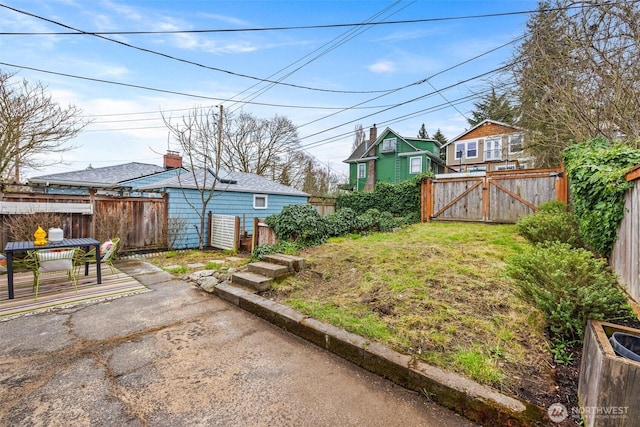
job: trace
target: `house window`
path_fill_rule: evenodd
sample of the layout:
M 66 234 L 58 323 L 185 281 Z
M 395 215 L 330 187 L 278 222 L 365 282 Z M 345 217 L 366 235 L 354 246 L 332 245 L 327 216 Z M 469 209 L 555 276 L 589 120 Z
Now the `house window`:
M 383 140 L 382 145 L 381 151 L 384 152 L 391 152 L 395 151 L 396 142 L 396 138 L 387 138 Z
M 509 140 L 509 153 L 517 153 L 522 152 L 524 148 L 523 143 L 523 134 L 513 134 L 515 135 L 510 135 Z
M 358 179 L 367 177 L 366 176 L 366 165 L 365 163 L 361 163 L 357 165 L 357 177 Z
M 485 139 L 485 160 L 501 160 L 501 137 L 492 137 Z
M 268 207 L 268 195 L 263 195 L 255 194 L 253 197 L 253 205 L 254 209 L 267 209 Z
M 411 157 L 410 160 L 410 174 L 418 174 L 422 172 L 422 158 L 420 157 Z
M 477 141 L 469 141 L 471 142 L 467 142 L 466 157 L 469 158 L 475 158 L 478 156 L 477 151 Z
M 455 159 L 459 160 L 463 156 L 465 149 L 465 143 L 456 143 L 455 148 Z

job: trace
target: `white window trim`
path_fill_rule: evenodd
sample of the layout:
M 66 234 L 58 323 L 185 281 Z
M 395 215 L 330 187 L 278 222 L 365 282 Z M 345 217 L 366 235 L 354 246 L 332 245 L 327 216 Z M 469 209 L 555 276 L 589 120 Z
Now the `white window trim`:
M 422 173 L 422 169 L 423 165 L 422 157 L 419 156 L 409 157 L 409 174 L 418 174 Z M 418 159 L 419 161 L 419 167 L 417 172 L 414 172 L 412 166 L 413 168 L 413 161 L 414 159 Z
M 454 160 L 459 160 L 462 158 L 458 154 L 459 152 L 458 145 L 462 145 L 464 147 L 462 151 L 463 151 L 463 159 L 474 159 L 479 157 L 479 140 L 471 140 L 467 141 L 461 141 L 454 144 Z M 477 155 L 473 156 L 469 156 L 468 153 L 470 144 L 473 144 L 474 142 L 476 146 L 475 150 Z
M 253 208 L 256 209 L 268 209 L 268 195 L 266 194 L 254 194 L 253 197 Z M 256 200 L 258 199 L 264 199 L 264 206 L 257 206 L 256 204 Z
M 464 151 L 466 159 L 477 159 L 478 157 L 478 151 L 480 151 L 480 142 L 477 140 L 473 141 L 467 141 L 467 143 L 466 150 Z M 470 156 L 469 153 L 469 145 L 476 143 L 476 155 L 474 156 Z
M 366 178 L 366 164 L 364 163 L 358 163 L 357 166 L 357 178 L 359 179 Z
M 485 160 L 502 160 L 502 136 L 491 136 L 485 138 L 484 141 L 485 156 Z M 488 141 L 497 141 L 497 145 L 496 148 L 490 149 L 488 147 Z M 497 152 L 497 156 L 491 156 L 490 158 L 487 154 L 490 152 Z
M 397 139 L 395 138 L 384 138 L 382 142 L 381 148 L 381 152 L 392 152 L 396 151 L 396 147 Z M 387 142 L 391 142 L 391 147 L 387 147 Z
M 520 133 L 521 134 L 513 134 L 509 135 L 508 144 L 508 150 L 509 154 L 519 154 L 523 152 L 524 150 L 524 135 Z M 521 139 L 521 143 L 522 149 L 517 151 L 512 151 L 512 147 L 511 138 L 515 136 L 519 136 Z

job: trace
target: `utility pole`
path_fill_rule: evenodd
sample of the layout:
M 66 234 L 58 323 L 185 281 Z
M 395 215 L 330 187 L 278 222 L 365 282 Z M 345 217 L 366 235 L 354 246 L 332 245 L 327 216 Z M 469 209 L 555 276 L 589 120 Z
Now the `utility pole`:
M 216 175 L 219 175 L 221 160 L 222 139 L 223 131 L 222 133 L 223 117 L 223 106 L 219 104 L 218 130 L 217 152 L 216 155 Z

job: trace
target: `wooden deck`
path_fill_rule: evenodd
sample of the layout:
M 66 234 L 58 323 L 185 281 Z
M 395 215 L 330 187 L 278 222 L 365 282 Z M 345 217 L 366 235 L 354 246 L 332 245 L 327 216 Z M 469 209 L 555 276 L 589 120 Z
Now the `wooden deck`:
M 98 285 L 96 275 L 95 264 L 91 264 L 89 274 L 85 277 L 83 268 L 78 279 L 78 291 L 76 292 L 72 282 L 67 277 L 65 272 L 41 275 L 38 297 L 38 301 L 34 300 L 33 283 L 33 274 L 29 272 L 22 272 L 14 274 L 14 299 L 8 299 L 7 274 L 0 276 L 0 320 L 19 315 L 46 310 L 56 307 L 64 307 L 83 302 L 133 294 L 149 290 L 132 277 L 118 270 L 117 274 L 113 274 L 108 266 L 102 265 L 102 284 Z

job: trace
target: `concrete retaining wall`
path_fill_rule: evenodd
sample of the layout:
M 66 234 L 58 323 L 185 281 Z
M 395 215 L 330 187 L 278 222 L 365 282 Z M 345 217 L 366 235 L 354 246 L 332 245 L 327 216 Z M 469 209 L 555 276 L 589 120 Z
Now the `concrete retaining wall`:
M 359 336 L 308 317 L 288 307 L 264 298 L 245 290 L 224 283 L 217 286 L 215 290 L 216 295 L 266 320 L 279 327 L 321 347 L 361 367 L 377 374 L 411 390 L 422 393 L 433 401 L 453 410 L 472 421 L 486 425 L 519 426 L 532 426 L 546 424 L 546 411 L 538 406 L 503 394 L 489 387 L 479 384 L 457 374 L 417 361 L 411 357 L 394 351 L 378 343 L 371 342 Z

